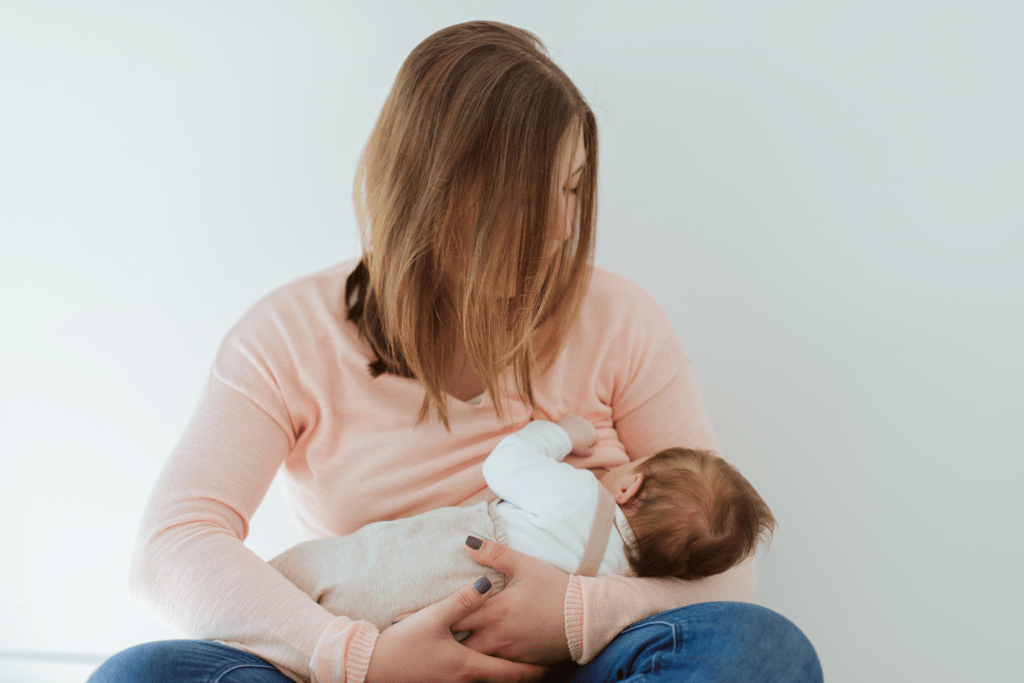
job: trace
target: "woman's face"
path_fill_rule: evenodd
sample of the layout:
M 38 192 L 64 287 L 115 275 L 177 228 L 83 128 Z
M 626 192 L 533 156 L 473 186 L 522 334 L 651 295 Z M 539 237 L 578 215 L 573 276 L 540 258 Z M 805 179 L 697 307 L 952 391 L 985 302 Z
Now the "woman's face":
M 559 182 L 558 186 L 557 207 L 557 225 L 561 227 L 555 247 L 561 242 L 571 236 L 577 205 L 577 189 L 586 159 L 586 149 L 584 145 L 582 131 L 572 145 L 568 146 L 559 164 L 557 176 Z

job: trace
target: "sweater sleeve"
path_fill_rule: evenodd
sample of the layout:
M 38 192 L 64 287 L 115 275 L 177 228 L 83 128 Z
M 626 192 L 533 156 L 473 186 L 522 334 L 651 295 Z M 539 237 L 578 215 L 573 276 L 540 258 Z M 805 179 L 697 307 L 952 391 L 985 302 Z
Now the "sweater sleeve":
M 190 638 L 213 639 L 260 656 L 278 666 L 293 680 L 323 683 L 362 682 L 378 632 L 376 628 L 365 622 L 332 615 L 243 545 L 250 519 L 263 498 L 290 447 L 290 433 L 253 397 L 227 382 L 213 370 L 207 378 L 196 412 L 160 475 L 146 507 L 136 542 L 129 578 L 129 592 L 138 603 Z
M 622 577 L 617 575 L 594 577 L 571 576 L 567 587 L 564 607 L 570 653 L 573 660 L 580 664 L 586 664 L 592 660 L 627 626 L 657 613 L 697 603 L 720 601 L 750 602 L 753 598 L 755 575 L 754 559 L 752 558 L 718 575 L 694 581 L 685 581 L 671 577 L 657 578 Z
M 720 449 L 697 386 L 692 366 L 667 318 L 650 296 L 629 283 L 634 290 L 632 309 L 636 315 L 617 337 L 624 341 L 609 348 L 616 350 L 601 375 L 613 378 L 610 399 L 615 431 L 631 460 L 675 446 L 715 450 Z M 609 575 L 597 577 L 571 577 L 566 593 L 564 609 L 567 637 L 572 658 L 582 664 L 590 661 L 628 625 L 659 612 L 701 602 L 718 601 L 752 601 L 755 584 L 755 567 L 753 558 L 720 574 L 695 581 L 685 581 L 674 578 L 644 578 Z
M 503 438 L 485 460 L 482 469 L 484 478 L 489 487 L 498 497 L 511 502 L 520 508 L 537 513 L 552 507 L 558 508 L 564 505 L 565 493 L 579 488 L 581 482 L 585 484 L 593 481 L 593 477 L 584 470 L 579 470 L 562 462 L 572 447 L 568 434 L 558 425 L 544 420 L 535 420 L 519 430 Z

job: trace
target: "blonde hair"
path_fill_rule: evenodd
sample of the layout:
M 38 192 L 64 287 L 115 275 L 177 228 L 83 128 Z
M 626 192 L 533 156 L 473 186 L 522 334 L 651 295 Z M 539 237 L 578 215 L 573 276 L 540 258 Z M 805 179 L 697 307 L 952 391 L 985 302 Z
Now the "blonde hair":
M 443 28 L 419 44 L 404 62 L 368 142 L 354 184 L 354 199 L 363 241 L 363 259 L 345 287 L 350 315 L 378 357 L 369 366 L 374 377 L 386 372 L 418 379 L 427 391 L 418 419 L 426 419 L 432 405 L 448 428 L 445 382 L 459 341 L 501 416 L 505 372 L 510 369 L 518 395 L 536 409 L 531 381 L 538 360 L 553 359 L 575 321 L 590 278 L 595 224 L 598 151 L 596 119 L 580 92 L 548 56 L 543 45 L 534 34 L 505 24 L 479 21 Z M 570 236 L 551 254 L 560 236 L 554 193 L 562 158 L 582 133 L 587 159 L 578 187 L 578 205 Z
M 769 543 L 776 522 L 766 503 L 735 467 L 708 451 L 671 447 L 639 464 L 634 471 L 643 475 L 643 481 L 630 511 L 629 523 L 637 542 L 625 549 L 630 566 L 636 576 L 671 576 L 691 580 L 720 573 L 739 563 L 754 552 L 759 542 Z

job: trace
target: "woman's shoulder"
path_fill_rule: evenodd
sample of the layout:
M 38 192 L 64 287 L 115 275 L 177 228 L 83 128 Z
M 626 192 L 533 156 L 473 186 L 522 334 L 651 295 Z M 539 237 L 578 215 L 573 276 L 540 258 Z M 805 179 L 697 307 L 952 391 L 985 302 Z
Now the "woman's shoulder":
M 615 321 L 627 324 L 644 321 L 648 324 L 669 325 L 667 317 L 653 296 L 639 285 L 623 276 L 594 265 L 587 293 L 583 300 L 580 312 L 580 320 L 584 323 L 591 320 L 597 323 L 611 323 Z
M 582 303 L 577 321 L 567 342 L 571 351 L 589 359 L 595 363 L 605 361 L 614 365 L 646 362 L 645 359 L 655 358 L 664 365 L 674 367 L 683 362 L 686 357 L 671 320 L 652 295 L 639 285 L 627 278 L 595 266 L 587 294 Z
M 329 326 L 345 320 L 348 312 L 344 294 L 347 277 L 360 261 L 357 257 L 308 274 L 298 277 L 267 292 L 248 308 L 235 325 L 232 332 L 287 331 L 297 332 L 310 326 L 316 327 Z
M 358 263 L 358 259 L 351 259 L 292 280 L 275 288 L 258 299 L 232 326 L 223 340 L 218 354 L 217 365 L 226 371 L 230 367 L 259 366 L 280 373 L 293 374 L 296 368 L 327 362 L 328 357 L 351 356 L 360 364 L 365 364 L 357 327 L 347 320 L 347 307 L 345 299 L 345 285 L 348 276 Z
M 327 305 L 334 311 L 340 311 L 347 314 L 347 307 L 344 297 L 345 284 L 348 276 L 359 263 L 359 258 L 355 257 L 317 271 L 300 276 L 271 290 L 262 297 L 251 307 L 249 311 L 258 311 L 268 308 L 272 309 L 283 306 L 301 311 L 306 309 L 316 310 L 318 306 Z
M 609 416 L 618 419 L 640 406 L 667 386 L 689 361 L 669 318 L 649 293 L 631 280 L 603 269 L 595 268 L 577 320 L 550 375 L 554 388 L 550 390 L 554 395 L 586 395 L 592 390 L 599 399 L 598 410 L 609 410 Z

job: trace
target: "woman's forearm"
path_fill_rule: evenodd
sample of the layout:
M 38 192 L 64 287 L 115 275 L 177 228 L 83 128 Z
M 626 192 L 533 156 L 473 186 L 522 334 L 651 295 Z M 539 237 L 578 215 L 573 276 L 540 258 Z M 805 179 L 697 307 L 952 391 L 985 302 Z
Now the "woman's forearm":
M 572 658 L 576 663 L 585 664 L 591 660 L 626 627 L 635 622 L 661 612 L 697 603 L 717 601 L 733 601 L 750 602 L 753 598 L 756 579 L 754 558 L 745 562 L 721 574 L 696 581 L 685 581 L 674 578 L 630 578 L 613 575 L 597 577 L 571 577 L 566 591 L 565 606 L 566 633 Z
M 130 571 L 129 591 L 137 602 L 188 637 L 221 640 L 278 664 L 301 680 L 344 681 L 348 664 L 350 675 L 364 673 L 378 631 L 373 626 L 329 613 L 243 545 L 250 519 L 268 489 L 288 447 L 288 437 L 266 413 L 234 389 L 212 376 L 207 383 L 194 417 L 163 470 L 145 510 Z

